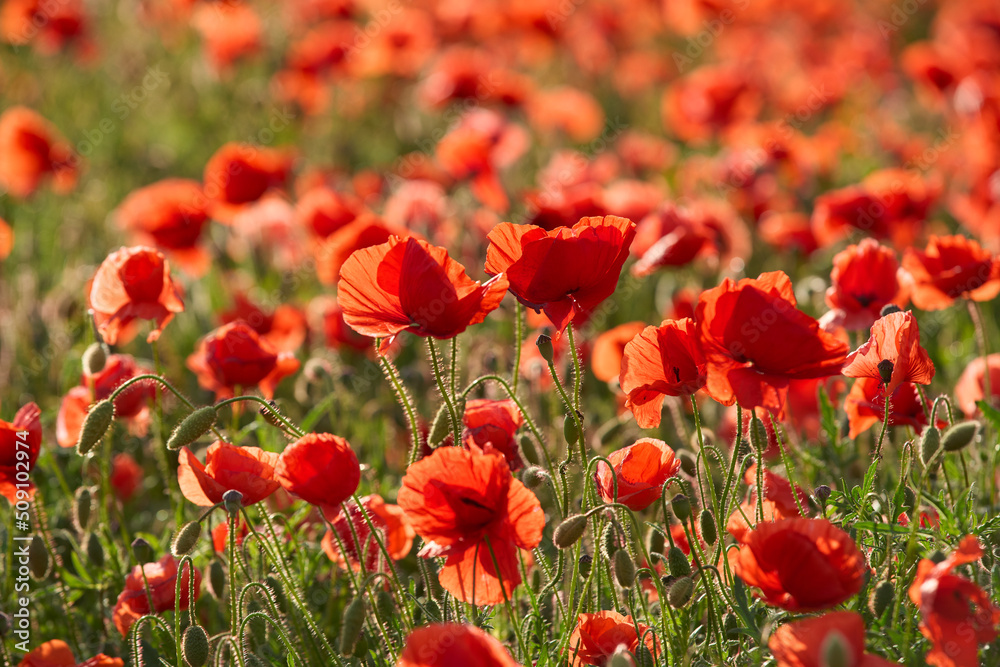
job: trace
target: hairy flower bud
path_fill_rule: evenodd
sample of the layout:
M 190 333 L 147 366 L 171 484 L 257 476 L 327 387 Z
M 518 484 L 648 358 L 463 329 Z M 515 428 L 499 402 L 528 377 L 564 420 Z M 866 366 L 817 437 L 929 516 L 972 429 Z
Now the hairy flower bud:
M 77 452 L 81 455 L 86 455 L 93 449 L 107 432 L 114 419 L 114 403 L 107 398 L 98 402 L 91 408 L 83 422 L 77 444 Z
M 214 426 L 217 416 L 215 406 L 205 406 L 192 412 L 174 429 L 167 442 L 167 449 L 177 450 L 190 445 L 208 432 Z

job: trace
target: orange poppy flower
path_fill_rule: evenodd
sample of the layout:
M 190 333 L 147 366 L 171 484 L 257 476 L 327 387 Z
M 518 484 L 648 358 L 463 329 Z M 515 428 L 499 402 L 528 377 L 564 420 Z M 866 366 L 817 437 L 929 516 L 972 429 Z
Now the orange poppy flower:
M 442 587 L 461 601 L 477 605 L 497 604 L 510 597 L 521 580 L 517 553 L 518 549 L 532 549 L 540 543 L 546 518 L 538 500 L 521 482 L 511 477 L 507 461 L 497 453 L 485 453 L 476 446 L 467 449 L 456 447 L 439 447 L 429 456 L 408 467 L 397 501 L 416 531 L 426 542 L 418 555 L 425 558 L 442 556 L 448 558 L 438 576 Z
M 134 234 L 138 243 L 151 245 L 165 252 L 181 268 L 196 277 L 203 275 L 209 267 L 210 256 L 199 242 L 203 230 L 209 219 L 208 203 L 199 182 L 187 179 L 165 179 L 134 191 L 122 202 L 117 211 L 117 218 L 120 225 Z
M 78 174 L 78 159 L 71 147 L 51 124 L 33 110 L 20 106 L 14 106 L 0 114 L 0 190 L 5 189 L 17 198 L 26 199 L 34 193 L 46 176 L 51 175 L 54 191 L 64 195 L 75 186 Z
M 192 16 L 191 23 L 200 34 L 204 42 L 205 58 L 216 72 L 225 73 L 229 71 L 237 60 L 253 55 L 261 49 L 263 26 L 261 19 L 251 5 L 240 2 L 215 4 L 198 4 Z
M 361 548 L 361 553 L 365 555 L 364 572 L 388 571 L 384 556 L 369 525 L 369 519 L 375 527 L 390 557 L 394 560 L 405 558 L 412 548 L 415 532 L 402 509 L 395 505 L 386 503 L 380 496 L 371 495 L 361 498 L 361 504 L 368 516 L 367 521 L 355 501 L 347 503 L 347 516 L 341 507 L 334 512 L 332 506 L 322 509 L 345 547 L 346 554 L 341 552 L 332 532 L 328 530 L 320 544 L 328 557 L 340 567 L 346 569 L 348 561 L 353 571 L 361 571 L 361 558 L 350 525 L 354 526 Z
M 225 492 L 232 489 L 239 491 L 243 495 L 242 504 L 248 506 L 259 502 L 270 495 L 282 485 L 274 474 L 280 455 L 255 447 L 241 447 L 222 442 L 215 442 L 207 449 L 205 465 L 201 463 L 187 447 L 181 448 L 178 466 L 178 481 L 181 490 L 186 499 L 199 506 L 208 507 L 220 503 Z
M 43 643 L 39 647 L 24 655 L 17 667 L 124 667 L 124 661 L 120 658 L 113 658 L 101 653 L 77 665 L 74 655 L 66 642 L 56 639 Z
M 762 501 L 764 521 L 771 522 L 802 516 L 796 503 L 795 494 L 797 494 L 803 510 L 808 512 L 810 507 L 808 496 L 797 484 L 793 495 L 791 481 L 765 468 L 763 475 L 763 496 Z M 728 518 L 726 530 L 740 543 L 744 542 L 747 534 L 753 528 L 746 519 L 755 520 L 757 509 L 757 491 L 753 490 L 746 501 Z M 756 486 L 756 465 L 751 465 L 744 474 L 744 483 L 751 487 Z
M 939 564 L 925 558 L 918 563 L 917 573 L 908 591 L 910 600 L 919 608 L 921 615 L 920 631 L 933 645 L 926 657 L 927 664 L 936 667 L 976 667 L 981 664 L 978 658 L 978 645 L 993 641 L 997 636 L 996 626 L 1000 621 L 1000 611 L 981 588 L 973 582 L 952 573 L 954 567 L 979 560 L 984 552 L 975 536 L 970 535 L 963 538 L 957 550 Z
M 513 472 L 525 467 L 515 436 L 518 429 L 526 422 L 514 400 L 471 399 L 466 402 L 463 420 L 464 429 L 462 434 L 463 442 L 471 442 L 482 448 L 489 444 L 497 451 L 503 454 Z
M 447 250 L 413 238 L 403 240 L 392 238 L 386 243 L 357 251 L 344 264 L 338 286 L 338 301 L 343 311 L 345 320 L 355 331 L 372 338 L 384 338 L 379 351 L 384 353 L 397 334 L 407 330 L 419 336 L 449 339 L 463 332 L 468 326 L 482 322 L 487 314 L 499 306 L 508 287 L 506 276 L 497 276 L 482 284 L 469 279 L 462 265 L 449 256 Z
M 298 200 L 295 207 L 295 217 L 297 224 L 310 231 L 314 236 L 325 239 L 338 230 L 356 220 L 366 209 L 358 198 L 348 193 L 341 193 L 325 186 L 310 188 Z
M 228 224 L 239 211 L 262 198 L 270 190 L 284 188 L 294 161 L 294 154 L 286 150 L 267 148 L 249 144 L 231 142 L 221 146 L 209 160 L 204 170 L 204 191 L 210 202 L 213 218 Z
M 662 406 L 666 396 L 686 396 L 694 393 L 705 385 L 706 369 L 694 322 L 686 318 L 678 321 L 666 319 L 659 327 L 649 326 L 625 345 L 619 380 L 622 391 L 627 395 L 626 406 L 634 415 L 639 426 L 643 428 L 655 428 L 660 424 Z
M 985 365 L 982 357 L 978 357 L 967 365 L 955 386 L 954 395 L 958 406 L 968 418 L 974 417 L 978 412 L 977 402 L 985 398 L 984 389 Z M 995 401 L 996 397 L 1000 395 L 1000 354 L 992 354 L 987 357 L 991 394 L 990 400 Z
M 978 242 L 959 235 L 942 237 L 931 235 L 924 252 L 910 247 L 904 252 L 902 265 L 912 283 L 912 299 L 915 306 L 923 310 L 938 310 L 950 306 L 956 299 L 964 298 L 976 301 L 990 301 L 1000 293 L 1000 259 L 982 248 Z
M 309 433 L 287 446 L 277 460 L 274 477 L 286 491 L 314 505 L 337 507 L 353 495 L 360 481 L 360 464 L 350 445 L 344 438 L 328 433 Z
M 733 66 L 702 66 L 673 82 L 663 95 L 661 106 L 663 124 L 666 129 L 684 141 L 702 144 L 728 126 L 751 120 L 756 117 L 761 105 L 760 92 L 749 80 L 746 73 Z
M 126 503 L 134 496 L 136 491 L 141 487 L 145 472 L 138 464 L 133 457 L 126 453 L 119 453 L 113 458 L 109 482 L 116 496 L 122 503 Z
M 34 493 L 34 485 L 30 480 L 29 476 L 39 455 L 42 440 L 41 409 L 33 402 L 25 405 L 18 410 L 12 422 L 0 421 L 0 493 L 13 505 L 20 500 L 30 499 Z
M 904 308 L 909 300 L 909 290 L 899 279 L 899 268 L 895 252 L 890 248 L 880 245 L 875 239 L 867 238 L 856 245 L 852 245 L 834 257 L 831 275 L 831 284 L 826 293 L 826 304 L 833 310 L 821 319 L 821 323 L 829 332 L 840 327 L 852 330 L 869 328 L 880 317 L 881 309 L 889 303 Z
M 95 402 L 109 397 L 119 386 L 137 375 L 149 373 L 150 369 L 139 366 L 130 355 L 109 355 L 104 368 L 96 374 L 91 375 L 84 371 L 79 385 L 70 390 L 61 402 L 56 424 L 56 436 L 59 446 L 66 448 L 75 446 L 79 438 L 81 428 L 91 405 Z M 150 421 L 148 403 L 155 395 L 155 384 L 147 381 L 139 381 L 120 394 L 115 400 L 115 417 L 128 422 L 132 432 L 143 435 Z
M 163 329 L 176 314 L 184 311 L 180 290 L 171 277 L 169 263 L 159 251 L 147 247 L 137 246 L 128 248 L 124 247 L 109 255 L 100 266 L 90 286 L 88 301 L 100 333 L 107 344 L 114 345 L 127 336 L 124 332 L 131 323 L 138 319 L 154 320 L 156 325 L 146 338 L 151 343 L 158 339 Z
M 406 78 L 414 77 L 436 51 L 435 24 L 428 12 L 420 9 L 400 9 L 392 21 L 382 27 L 370 41 L 363 42 L 364 46 L 357 46 L 348 56 L 356 58 L 356 64 L 359 74 L 369 77 L 377 77 L 388 75 Z
M 189 599 L 190 578 L 193 570 L 194 582 L 194 601 L 200 596 L 201 573 L 188 564 L 184 568 L 180 586 L 181 596 L 179 601 L 175 601 L 176 580 L 178 575 L 178 560 L 168 554 L 157 561 L 140 566 L 136 565 L 126 578 L 124 589 L 119 595 L 113 611 L 113 622 L 124 638 L 127 634 L 133 623 L 145 614 L 175 610 L 175 605 L 181 611 L 186 610 L 193 601 Z M 148 583 L 149 595 L 147 595 L 146 581 Z M 154 608 L 150 609 L 150 597 Z
M 640 320 L 619 325 L 601 334 L 595 339 L 591 359 L 591 368 L 596 378 L 603 382 L 610 382 L 619 380 L 626 345 L 645 329 L 646 325 Z
M 433 624 L 415 629 L 407 638 L 405 647 L 395 667 L 451 667 L 460 665 L 464 667 L 520 667 L 511 657 L 501 643 L 478 628 L 467 624 L 449 623 L 445 624 Z
M 88 35 L 88 21 L 82 0 L 62 0 L 58 3 L 47 3 L 42 0 L 9 0 L 0 7 L 0 39 L 16 46 L 32 44 L 35 51 L 42 55 L 53 55 L 71 46 L 75 47 L 79 60 L 86 60 L 94 54 L 95 48 Z
M 503 221 L 488 234 L 490 244 L 487 251 L 486 272 L 490 274 L 505 274 L 510 283 L 510 291 L 525 305 L 536 310 L 543 310 L 558 331 L 563 331 L 571 321 L 585 319 L 594 309 L 614 292 L 635 233 L 635 224 L 629 220 L 615 216 L 583 218 L 572 227 L 560 227 L 549 232 L 533 225 L 517 225 Z
M 821 330 L 817 321 L 798 310 L 790 279 L 782 271 L 762 274 L 758 279 L 745 278 L 736 283 L 727 277 L 719 287 L 701 293 L 696 311 L 706 363 L 707 389 L 712 398 L 728 406 L 736 402 L 745 408 L 762 407 L 781 417 L 790 380 L 826 377 L 839 374 L 847 352 L 847 346 L 833 335 Z
M 824 519 L 794 518 L 759 524 L 745 535 L 739 549 L 728 551 L 729 562 L 734 571 L 746 584 L 760 589 L 760 595 L 766 603 L 791 611 L 816 611 L 830 608 L 847 600 L 859 592 L 867 565 L 863 555 L 849 535 Z
M 650 627 L 642 623 L 636 623 L 631 616 L 624 616 L 614 611 L 601 611 L 596 613 L 583 613 L 579 615 L 568 645 L 569 658 L 568 663 L 572 667 L 582 667 L 586 665 L 604 665 L 617 650 L 619 646 L 625 646 L 628 651 L 634 653 L 639 644 L 639 633 L 644 633 L 643 642 L 650 653 L 655 655 L 658 647 L 655 637 L 650 633 L 645 633 Z
M 860 614 L 850 611 L 839 611 L 784 624 L 771 635 L 768 645 L 777 661 L 777 667 L 821 667 L 826 664 L 823 653 L 828 643 L 833 637 L 838 636 L 848 650 L 848 664 L 857 667 L 889 667 L 897 664 L 877 656 L 865 653 L 865 628 L 863 619 Z
M 675 457 L 675 452 L 663 441 L 652 438 L 642 438 L 632 444 L 611 453 L 607 457 L 613 467 L 609 468 L 604 462 L 599 462 L 594 477 L 601 497 L 607 502 L 615 502 L 615 480 L 617 480 L 617 502 L 625 505 L 635 511 L 642 511 L 661 498 L 663 486 L 669 478 L 675 476 L 680 468 L 680 460 Z
M 340 278 L 340 273 L 343 266 L 352 254 L 359 250 L 386 243 L 394 237 L 403 239 L 420 237 L 404 228 L 389 223 L 372 215 L 363 213 L 351 222 L 342 226 L 321 241 L 314 250 L 317 275 L 323 285 L 336 285 Z
M 903 383 L 930 384 L 936 370 L 925 349 L 921 346 L 917 321 L 910 310 L 891 313 L 880 318 L 872 325 L 870 339 L 847 357 L 842 373 L 848 377 L 881 379 L 885 385 L 885 393 L 890 394 Z
M 564 132 L 572 141 L 579 143 L 591 141 L 598 137 L 604 128 L 605 114 L 597 100 L 590 94 L 582 90 L 567 86 L 536 92 L 528 97 L 525 108 L 530 125 L 538 134 L 548 134 L 558 131 Z
M 198 375 L 198 382 L 201 387 L 215 392 L 217 399 L 232 397 L 237 386 L 244 390 L 257 385 L 265 397 L 271 398 L 279 382 L 285 377 L 297 371 L 301 363 L 289 352 L 278 352 L 265 340 L 261 339 L 251 327 L 242 321 L 236 321 L 218 328 L 200 340 L 197 349 L 187 360 L 187 367 Z
M 857 380 L 846 398 L 844 408 L 849 421 L 849 438 L 853 439 L 868 429 L 884 420 L 886 394 L 883 390 L 884 386 L 880 379 L 864 377 Z M 889 426 L 908 426 L 919 431 L 928 423 L 916 385 L 912 383 L 903 383 L 891 393 L 889 416 Z
M 224 325 L 239 320 L 241 320 L 257 332 L 261 340 L 268 343 L 278 352 L 294 352 L 304 343 L 307 335 L 306 315 L 298 308 L 285 304 L 278 305 L 272 313 L 267 313 L 254 303 L 243 292 L 237 292 L 234 297 L 235 303 L 233 308 L 220 314 L 219 318 Z

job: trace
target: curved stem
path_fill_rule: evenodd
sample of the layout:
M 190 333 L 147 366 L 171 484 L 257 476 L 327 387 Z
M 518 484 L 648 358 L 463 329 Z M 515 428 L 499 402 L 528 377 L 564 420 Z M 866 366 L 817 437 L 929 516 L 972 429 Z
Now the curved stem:
M 252 395 L 242 395 L 226 399 L 215 404 L 214 406 L 216 410 L 225 406 L 242 401 L 250 401 L 259 403 L 277 420 L 282 423 L 293 436 L 301 438 L 306 434 L 278 411 L 267 401 L 260 397 Z
M 417 459 L 420 449 L 420 433 L 415 411 L 409 396 L 404 387 L 395 365 L 385 356 L 379 354 L 379 362 L 385 375 L 392 385 L 399 401 L 405 411 L 411 433 L 411 448 L 408 458 L 408 465 L 412 465 Z M 376 340 L 376 349 L 379 344 Z
M 427 344 L 431 361 L 432 371 L 435 381 L 447 408 L 449 413 L 451 423 L 455 446 L 461 446 L 461 421 L 447 386 L 440 359 L 435 346 L 433 338 L 427 338 Z

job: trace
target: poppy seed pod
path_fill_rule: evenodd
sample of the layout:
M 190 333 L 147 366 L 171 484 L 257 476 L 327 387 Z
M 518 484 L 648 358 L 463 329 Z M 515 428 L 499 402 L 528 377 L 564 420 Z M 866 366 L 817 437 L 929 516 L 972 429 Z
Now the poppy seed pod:
M 614 554 L 612 563 L 615 579 L 622 588 L 629 589 L 634 585 L 636 571 L 634 562 L 626 549 L 618 549 Z
M 824 503 L 830 496 L 832 492 L 831 488 L 827 485 L 818 485 L 814 490 L 813 495 L 820 503 Z
M 178 558 L 188 553 L 193 550 L 197 543 L 201 533 L 201 524 L 195 520 L 187 523 L 178 530 L 171 544 L 171 553 Z
M 979 423 L 974 421 L 968 421 L 955 424 L 945 431 L 941 439 L 941 443 L 944 450 L 948 452 L 960 451 L 972 443 L 978 434 L 979 430 Z
M 524 470 L 521 478 L 522 482 L 529 490 L 533 490 L 543 485 L 548 480 L 549 476 L 545 470 L 537 466 L 530 466 Z
M 687 557 L 681 549 L 676 546 L 671 546 L 667 553 L 667 560 L 668 570 L 671 576 L 677 578 L 689 576 L 691 572 L 691 567 Z
M 50 562 L 49 553 L 44 540 L 40 534 L 33 535 L 28 547 L 28 565 L 33 578 L 40 581 L 46 578 L 48 574 Z
M 880 313 L 880 317 L 884 317 L 890 314 L 898 312 L 902 312 L 902 308 L 894 303 L 889 303 L 882 307 Z
M 697 471 L 696 456 L 691 452 L 687 450 L 680 450 L 677 454 L 681 470 L 686 474 L 695 478 Z
M 593 557 L 589 554 L 585 553 L 580 556 L 578 561 L 579 567 L 579 575 L 581 579 L 585 581 L 590 575 L 593 563 Z
M 691 504 L 687 497 L 682 494 L 677 494 L 671 501 L 671 508 L 676 518 L 683 524 L 690 518 L 692 509 Z
M 855 663 L 849 643 L 843 635 L 837 630 L 831 630 L 823 642 L 820 651 L 821 659 L 821 663 L 827 667 L 849 667 Z
M 566 442 L 571 445 L 575 444 L 580 439 L 580 430 L 577 426 L 576 421 L 572 415 L 565 415 L 563 423 L 563 432 Z
M 82 365 L 84 373 L 91 376 L 96 375 L 102 371 L 106 365 L 108 353 L 108 349 L 106 345 L 102 343 L 95 342 L 88 346 L 82 356 Z
M 241 492 L 235 489 L 230 489 L 225 492 L 222 497 L 222 502 L 226 510 L 231 516 L 238 514 L 242 507 L 243 495 Z
M 207 663 L 209 654 L 209 638 L 204 628 L 198 625 L 190 625 L 185 629 L 182 639 L 182 656 L 186 663 L 191 667 L 202 667 Z
M 211 430 L 216 421 L 217 415 L 215 406 L 205 406 L 195 410 L 184 419 L 180 423 L 171 434 L 167 442 L 167 448 L 171 450 L 178 450 L 193 443 Z
M 555 530 L 553 536 L 553 542 L 557 548 L 563 549 L 569 548 L 581 538 L 586 528 L 587 518 L 584 514 L 578 514 L 568 517 L 559 524 Z
M 441 444 L 452 432 L 452 428 L 451 413 L 446 403 L 442 403 L 437 412 L 431 426 L 428 436 L 428 445 L 433 448 Z
M 878 374 L 883 383 L 887 385 L 892 381 L 892 376 L 894 368 L 894 363 L 890 360 L 884 359 L 879 361 L 877 365 Z
M 344 614 L 344 619 L 341 631 L 339 649 L 341 654 L 345 656 L 349 656 L 353 654 L 363 628 L 366 611 L 365 601 L 363 596 L 357 596 L 347 608 Z
M 934 426 L 929 426 L 923 432 L 920 439 L 920 458 L 925 467 L 930 467 L 936 457 L 941 449 L 941 432 Z
M 136 537 L 131 544 L 131 550 L 134 558 L 140 566 L 155 560 L 154 552 L 148 541 L 140 537 Z
M 77 454 L 84 455 L 89 453 L 106 433 L 114 420 L 114 403 L 108 399 L 104 399 L 95 404 L 88 413 L 81 428 L 80 435 L 77 445 Z
M 84 532 L 88 529 L 92 515 L 93 501 L 92 494 L 89 487 L 81 487 L 76 490 L 74 501 L 73 520 L 75 528 L 80 532 Z
M 549 364 L 554 364 L 554 349 L 551 337 L 545 334 L 540 334 L 536 339 L 535 343 L 543 359 Z
M 211 595 L 220 601 L 224 594 L 226 578 L 224 568 L 221 561 L 216 558 L 210 563 L 208 573 L 208 588 Z
M 701 511 L 701 515 L 698 519 L 698 525 L 701 529 L 701 536 L 707 544 L 712 545 L 719 536 L 718 532 L 715 527 L 715 517 L 710 510 L 706 509 Z
M 670 606 L 674 608 L 679 608 L 684 606 L 691 599 L 694 588 L 694 582 L 690 577 L 686 576 L 677 579 L 671 586 L 667 595 Z
M 104 548 L 99 539 L 96 533 L 88 533 L 85 543 L 85 550 L 90 564 L 99 569 L 103 567 L 105 562 L 105 553 Z
M 892 583 L 888 581 L 881 581 L 874 589 L 869 599 L 869 608 L 874 617 L 880 619 L 893 600 L 894 594 L 894 587 Z

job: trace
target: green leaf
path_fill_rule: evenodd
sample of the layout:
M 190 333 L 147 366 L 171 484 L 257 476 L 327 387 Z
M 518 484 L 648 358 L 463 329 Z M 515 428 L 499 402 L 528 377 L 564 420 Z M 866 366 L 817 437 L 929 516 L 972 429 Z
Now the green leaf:
M 1000 430 L 1000 411 L 985 401 L 980 400 L 976 402 L 977 407 L 982 411 L 984 417 L 995 429 Z

